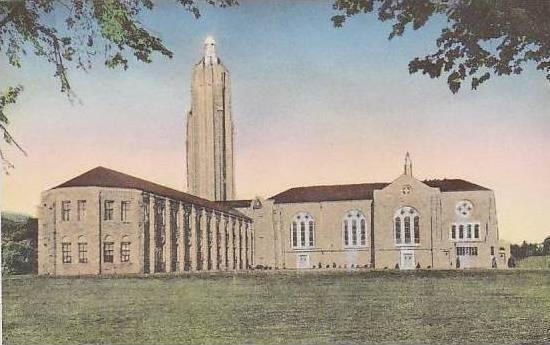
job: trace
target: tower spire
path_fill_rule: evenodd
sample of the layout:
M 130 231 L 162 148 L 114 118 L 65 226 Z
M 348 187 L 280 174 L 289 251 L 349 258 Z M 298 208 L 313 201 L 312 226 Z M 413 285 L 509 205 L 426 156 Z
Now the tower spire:
M 412 161 L 410 157 L 410 153 L 407 151 L 405 156 L 404 169 L 404 174 L 410 176 L 412 176 Z
M 205 64 L 214 64 L 217 62 L 216 51 L 216 43 L 213 37 L 209 36 L 205 39 L 204 44 L 204 58 Z

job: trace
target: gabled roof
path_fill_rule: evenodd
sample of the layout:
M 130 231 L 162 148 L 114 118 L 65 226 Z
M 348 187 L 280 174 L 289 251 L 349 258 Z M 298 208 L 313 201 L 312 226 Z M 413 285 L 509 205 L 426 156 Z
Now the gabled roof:
M 381 189 L 387 186 L 389 183 L 365 183 L 363 184 L 331 185 L 320 186 L 298 187 L 289 189 L 270 198 L 276 203 L 316 202 L 327 201 L 361 200 L 372 199 L 374 190 Z
M 431 187 L 439 188 L 443 192 L 471 191 L 491 190 L 487 188 L 461 179 L 434 179 L 430 180 L 426 180 L 422 181 L 422 182 Z
M 311 202 L 334 201 L 359 200 L 373 200 L 374 190 L 379 190 L 384 188 L 391 183 L 365 183 L 360 184 L 332 185 L 300 187 L 292 188 L 273 196 L 269 199 L 274 200 L 275 203 L 290 203 Z M 469 191 L 488 190 L 489 189 L 461 179 L 438 179 L 434 180 L 426 180 L 422 182 L 431 187 L 438 188 L 443 192 Z
M 56 189 L 68 187 L 98 187 L 119 188 L 134 189 L 180 201 L 231 214 L 236 216 L 248 218 L 240 212 L 230 207 L 218 202 L 208 200 L 164 186 L 152 182 L 103 167 L 97 167 L 57 186 L 51 189 Z

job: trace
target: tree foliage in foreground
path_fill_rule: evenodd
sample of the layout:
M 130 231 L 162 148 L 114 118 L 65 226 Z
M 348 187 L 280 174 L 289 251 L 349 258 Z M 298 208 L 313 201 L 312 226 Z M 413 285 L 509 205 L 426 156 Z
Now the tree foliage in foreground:
M 447 24 L 436 41 L 437 50 L 428 55 L 412 59 L 409 64 L 409 73 L 421 72 L 435 78 L 446 75 L 449 89 L 454 93 L 458 92 L 463 82 L 469 82 L 472 89 L 476 89 L 483 83 L 495 76 L 521 74 L 527 64 L 531 63 L 550 80 L 550 1 L 544 0 L 335 0 L 332 7 L 339 13 L 331 18 L 335 27 L 342 27 L 348 18 L 362 14 L 376 14 L 379 21 L 393 23 L 392 30 L 389 35 L 389 39 L 403 35 L 407 28 L 418 29 L 424 26 L 437 15 L 447 16 Z
M 68 71 L 71 66 L 86 71 L 91 69 L 95 60 L 100 59 L 110 68 L 120 67 L 125 70 L 129 67 L 132 56 L 139 62 L 150 63 L 155 53 L 170 58 L 174 55 L 171 50 L 165 46 L 161 38 L 143 25 L 140 20 L 155 8 L 154 0 L 24 0 L 0 1 L 0 49 L 6 56 L 12 66 L 21 67 L 23 56 L 31 53 L 46 61 L 54 67 L 54 77 L 58 80 L 61 92 L 67 94 L 70 99 L 74 99 Z M 237 0 L 172 0 L 194 17 L 200 18 L 200 4 L 224 7 L 235 5 Z M 3 92 L 1 112 L 7 104 L 14 103 L 17 96 L 21 91 L 21 87 L 11 87 Z M 7 143 L 14 144 L 20 149 L 7 129 L 7 116 L 2 111 L 2 130 Z M 5 170 L 11 166 L 2 153 L 3 166 Z
M 38 223 L 36 218 L 15 214 L 4 214 L 3 212 L 1 221 L 2 227 L 2 237 L 1 241 L 2 253 L 2 274 L 28 274 L 37 272 L 37 243 Z

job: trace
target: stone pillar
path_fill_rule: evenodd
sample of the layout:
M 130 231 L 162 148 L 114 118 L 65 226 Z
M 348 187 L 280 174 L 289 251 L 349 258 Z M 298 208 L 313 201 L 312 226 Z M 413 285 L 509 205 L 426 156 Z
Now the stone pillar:
M 172 258 L 172 231 L 177 230 L 172 228 L 173 227 L 172 220 L 172 211 L 171 207 L 170 202 L 163 198 L 164 208 L 164 220 L 165 220 L 164 224 L 165 236 L 164 234 L 165 241 L 164 250 L 163 250 L 165 266 L 165 272 L 172 272 L 172 266 L 171 268 Z
M 235 227 L 235 219 L 232 217 L 228 217 L 227 221 L 228 223 L 228 265 L 227 265 L 229 270 L 234 270 L 235 268 L 234 262 L 235 258 L 235 251 L 234 253 L 235 241 L 234 233 Z
M 237 252 L 238 250 L 237 257 L 238 255 L 237 268 L 240 270 L 244 269 L 243 268 L 243 238 L 242 227 L 243 229 L 242 223 L 242 219 L 238 219 L 238 228 L 237 232 L 238 240 L 238 245 Z
M 149 216 L 150 221 L 150 225 L 149 229 L 150 235 L 149 237 L 150 241 L 149 249 L 150 253 L 150 257 L 149 264 L 150 262 L 149 273 L 155 273 L 155 267 L 156 257 L 155 253 L 156 245 L 155 241 L 156 235 L 157 212 L 156 211 L 156 198 L 152 195 L 149 202 L 150 218 Z
M 255 266 L 255 262 L 254 258 L 255 256 L 255 230 L 253 224 L 251 224 L 251 266 L 253 267 Z
M 227 263 L 226 259 L 227 255 L 227 240 L 226 236 L 227 232 L 227 220 L 226 216 L 220 214 L 219 231 L 219 270 L 227 270 Z
M 201 230 L 201 244 L 200 248 L 201 264 L 201 270 L 208 270 L 208 242 L 209 238 L 208 233 L 207 224 L 210 220 L 208 217 L 208 212 L 204 209 L 202 209 L 201 214 L 200 224 Z
M 220 239 L 219 241 L 220 232 L 219 228 L 220 228 L 220 213 L 213 213 L 214 217 L 212 224 L 212 250 L 211 254 L 212 258 L 212 269 L 216 271 L 220 269 L 220 258 L 219 256 L 220 252 L 219 247 Z
M 197 219 L 198 215 L 197 214 L 197 209 L 193 206 L 189 206 L 189 224 L 190 228 L 189 239 L 189 249 L 190 271 L 197 271 Z
M 179 224 L 178 231 L 178 250 L 177 255 L 178 269 L 179 273 L 184 271 L 184 254 L 186 249 L 184 241 L 185 221 L 185 210 L 182 203 L 178 201 L 178 220 Z
M 249 269 L 251 264 L 250 255 L 251 250 L 250 249 L 251 236 L 250 235 L 251 227 L 249 222 L 247 220 L 245 227 L 245 250 L 246 256 L 245 265 L 245 269 Z

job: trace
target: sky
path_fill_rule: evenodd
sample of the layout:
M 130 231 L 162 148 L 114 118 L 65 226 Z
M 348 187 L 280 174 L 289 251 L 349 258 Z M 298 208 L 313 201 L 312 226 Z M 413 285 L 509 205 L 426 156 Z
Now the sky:
M 329 2 L 297 1 L 244 1 L 236 8 L 203 8 L 202 17 L 197 21 L 175 5 L 162 1 L 154 11 L 141 18 L 145 26 L 161 37 L 174 54 L 172 60 L 156 54 L 151 64 L 143 64 L 133 60 L 128 71 L 107 69 L 99 59 L 91 71 L 70 70 L 70 80 L 80 102 L 71 103 L 62 94 L 52 66 L 31 55 L 24 58 L 20 69 L 8 66 L 5 57 L 0 57 L 0 88 L 21 83 L 25 88 L 16 105 L 9 108 L 11 131 L 28 153 L 27 157 L 1 143 L 16 168 L 2 178 L 2 209 L 35 215 L 41 192 L 97 166 L 104 166 L 181 190 L 186 190 L 185 161 L 185 116 L 190 107 L 190 79 L 192 66 L 202 57 L 202 42 L 211 34 L 217 41 L 217 53 L 231 74 L 235 136 L 235 165 L 237 198 L 269 197 L 290 187 L 311 185 L 392 181 L 402 173 L 405 151 L 411 152 L 414 176 L 420 179 L 441 178 L 461 178 L 495 190 L 500 236 L 509 241 L 541 241 L 550 234 L 546 211 L 550 208 L 550 83 L 530 65 L 522 75 L 492 79 L 476 91 L 471 91 L 466 84 L 456 96 L 447 89 L 445 78 L 432 79 L 421 74 L 409 75 L 408 63 L 412 58 L 432 52 L 444 21 L 437 18 L 426 27 L 389 41 L 390 26 L 365 15 L 352 18 L 340 29 L 333 28 L 329 18 L 335 14 Z

